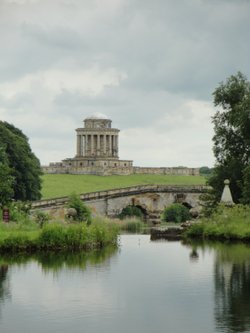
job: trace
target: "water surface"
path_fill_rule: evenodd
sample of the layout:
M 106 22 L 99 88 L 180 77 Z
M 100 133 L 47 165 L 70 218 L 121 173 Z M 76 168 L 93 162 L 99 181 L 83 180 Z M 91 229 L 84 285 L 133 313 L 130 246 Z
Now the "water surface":
M 107 333 L 159 333 L 164 331 L 173 333 L 186 332 L 198 333 L 215 332 L 250 332 L 250 247 L 242 244 L 234 244 L 228 245 L 217 243 L 198 245 L 185 245 L 180 242 L 150 241 L 149 235 L 122 235 L 118 249 L 112 248 L 89 254 L 44 254 L 33 256 L 0 256 L 0 333 L 37 332 Z

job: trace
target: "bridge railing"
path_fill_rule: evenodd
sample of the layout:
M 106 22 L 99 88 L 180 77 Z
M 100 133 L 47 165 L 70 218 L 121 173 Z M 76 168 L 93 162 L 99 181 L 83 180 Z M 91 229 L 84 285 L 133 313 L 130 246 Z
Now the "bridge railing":
M 152 192 L 153 193 L 169 192 L 170 193 L 203 193 L 208 191 L 209 187 L 204 185 L 140 185 L 136 186 L 128 187 L 117 189 L 113 189 L 80 194 L 81 200 L 86 201 L 96 200 L 100 199 L 120 197 L 133 194 L 146 193 Z M 50 199 L 45 199 L 33 202 L 31 208 L 36 209 L 54 206 L 61 206 L 66 205 L 69 199 L 68 195 L 63 197 L 59 197 Z

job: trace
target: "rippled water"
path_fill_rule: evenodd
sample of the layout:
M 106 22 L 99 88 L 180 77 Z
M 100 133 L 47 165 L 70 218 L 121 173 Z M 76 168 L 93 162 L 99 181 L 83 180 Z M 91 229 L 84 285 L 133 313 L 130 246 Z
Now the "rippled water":
M 0 256 L 0 333 L 34 332 L 36 333 L 45 332 L 125 333 L 192 332 L 250 332 L 250 247 L 242 244 L 227 245 L 218 243 L 185 245 L 180 242 L 152 242 L 148 235 L 123 235 L 121 239 L 119 249 L 109 248 L 104 251 L 88 254 L 44 254 L 31 257 L 26 256 Z

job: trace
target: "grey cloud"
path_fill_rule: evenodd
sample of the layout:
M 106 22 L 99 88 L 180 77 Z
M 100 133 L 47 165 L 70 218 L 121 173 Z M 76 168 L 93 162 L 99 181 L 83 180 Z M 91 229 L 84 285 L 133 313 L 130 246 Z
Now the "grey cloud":
M 23 109 L 32 107 L 33 105 L 33 101 L 31 96 L 32 95 L 24 93 L 26 94 L 18 94 L 16 95 L 12 98 L 6 98 L 0 94 L 0 106 L 5 108 L 10 109 L 13 115 L 18 113 L 20 112 L 18 109 L 21 105 Z
M 72 21 L 72 11 L 68 12 L 58 1 L 51 7 L 62 11 L 65 16 L 63 20 L 56 16 L 53 24 L 53 13 L 48 12 L 46 21 L 23 23 L 19 27 L 22 32 L 21 38 L 23 43 L 18 51 L 19 57 L 15 59 L 18 63 L 17 67 L 32 71 L 36 68 L 45 68 L 49 66 L 71 65 L 88 67 L 95 61 L 104 66 L 112 65 L 125 70 L 129 76 L 125 84 L 135 90 L 164 90 L 183 94 L 187 93 L 197 97 L 210 98 L 210 92 L 215 84 L 231 70 L 230 74 L 240 69 L 248 74 L 248 58 L 250 50 L 250 45 L 246 41 L 249 25 L 246 9 L 247 4 L 241 1 L 237 5 L 232 2 L 226 3 L 222 1 L 213 2 L 207 1 L 184 1 L 180 3 L 175 1 L 158 1 L 145 2 L 137 1 L 126 2 L 120 9 L 114 17 L 108 18 L 104 15 L 99 21 L 89 22 L 88 13 L 95 18 L 94 10 L 86 9 L 86 1 L 74 1 L 72 6 L 75 10 L 75 20 Z M 237 58 L 241 58 L 241 68 L 238 69 Z M 44 8 L 49 9 L 49 3 L 45 2 Z M 27 46 L 30 37 L 31 47 Z M 28 54 L 32 55 L 27 63 Z
M 52 29 L 48 27 L 39 25 L 23 23 L 21 26 L 21 31 L 23 35 L 23 38 L 31 38 L 37 44 L 47 45 L 47 47 L 57 48 L 64 49 L 77 48 L 82 47 L 82 41 L 78 32 L 72 29 L 61 26 L 57 26 L 52 28 Z
M 192 113 L 188 108 L 180 108 L 187 100 L 212 101 L 212 92 L 222 80 L 240 70 L 249 77 L 250 39 L 249 35 L 250 23 L 249 18 L 250 2 L 242 0 L 237 1 L 219 0 L 143 0 L 98 1 L 70 0 L 42 0 L 38 1 L 22 1 L 15 4 L 8 1 L 0 2 L 0 38 L 2 46 L 0 57 L 0 82 L 12 82 L 29 74 L 35 75 L 52 69 L 71 71 L 89 69 L 96 63 L 100 69 L 112 68 L 126 74 L 127 78 L 117 85 L 105 87 L 101 93 L 90 97 L 73 88 L 60 90 L 51 97 L 37 87 L 32 87 L 28 93 L 18 94 L 9 99 L 0 92 L 0 107 L 7 111 L 22 126 L 26 126 L 20 116 L 20 110 L 26 110 L 31 118 L 29 128 L 41 114 L 52 120 L 52 125 L 58 120 L 63 128 L 54 132 L 52 126 L 45 129 L 36 124 L 28 133 L 34 138 L 42 138 L 43 133 L 53 141 L 56 136 L 70 140 L 70 131 L 74 132 L 74 126 L 78 127 L 85 116 L 95 112 L 101 112 L 113 119 L 113 125 L 121 129 L 154 127 L 157 134 L 172 132 L 185 125 L 185 118 L 191 121 Z M 175 122 L 177 112 L 179 117 Z M 67 122 L 71 117 L 72 123 Z

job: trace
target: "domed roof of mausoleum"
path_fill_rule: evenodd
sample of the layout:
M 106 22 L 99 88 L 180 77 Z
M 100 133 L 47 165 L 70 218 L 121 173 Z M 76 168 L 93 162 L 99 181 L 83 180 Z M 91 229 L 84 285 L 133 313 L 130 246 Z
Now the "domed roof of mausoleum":
M 95 113 L 87 117 L 86 119 L 109 119 L 106 115 L 98 112 Z

